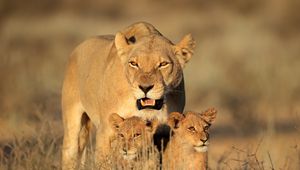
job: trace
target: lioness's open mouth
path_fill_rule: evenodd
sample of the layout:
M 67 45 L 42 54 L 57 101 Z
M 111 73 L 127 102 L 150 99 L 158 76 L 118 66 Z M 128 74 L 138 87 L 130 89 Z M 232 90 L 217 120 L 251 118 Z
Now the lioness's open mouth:
M 162 107 L 164 103 L 164 100 L 163 99 L 153 100 L 155 99 L 143 98 L 142 99 L 138 99 L 137 102 L 137 107 L 139 110 L 146 109 L 153 109 L 160 110 Z

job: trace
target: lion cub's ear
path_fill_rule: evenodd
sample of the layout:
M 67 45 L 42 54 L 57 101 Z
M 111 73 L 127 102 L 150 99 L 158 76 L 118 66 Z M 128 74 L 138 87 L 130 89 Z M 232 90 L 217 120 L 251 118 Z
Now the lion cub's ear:
M 179 127 L 179 123 L 184 119 L 184 115 L 178 112 L 174 112 L 170 113 L 170 114 L 168 118 L 167 123 L 171 128 L 173 130 L 177 129 Z
M 155 133 L 156 129 L 158 125 L 158 121 L 156 118 L 152 120 L 146 120 L 146 130 L 150 131 L 151 133 Z
M 116 113 L 112 113 L 109 117 L 109 123 L 112 129 L 116 131 L 119 130 L 120 124 L 121 123 L 124 121 L 124 118 L 123 118 Z
M 195 45 L 195 41 L 192 37 L 191 34 L 189 34 L 185 36 L 184 37 L 179 43 L 175 45 L 175 55 L 177 56 L 182 68 L 184 67 L 185 63 L 187 63 L 191 58 L 194 52 Z
M 212 123 L 215 121 L 217 113 L 217 110 L 215 108 L 211 108 L 201 113 L 200 116 L 206 121 L 211 124 Z

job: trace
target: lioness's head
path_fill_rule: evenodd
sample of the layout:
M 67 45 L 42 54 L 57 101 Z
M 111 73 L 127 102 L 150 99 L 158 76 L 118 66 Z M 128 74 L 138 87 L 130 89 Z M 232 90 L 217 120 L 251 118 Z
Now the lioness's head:
M 182 142 L 193 147 L 197 152 L 206 152 L 207 150 L 209 135 L 208 131 L 210 127 L 214 120 L 215 120 L 217 111 L 214 109 L 210 109 L 202 113 L 188 112 L 184 115 L 177 112 L 172 112 L 169 116 L 168 120 L 168 124 L 171 128 L 174 133 L 174 135 L 179 135 L 182 141 Z
M 114 113 L 112 114 L 111 114 L 109 118 L 109 122 L 111 126 L 114 131 L 117 138 L 117 143 L 119 151 L 123 158 L 127 160 L 131 160 L 137 158 L 138 155 L 142 153 L 143 149 L 145 149 L 150 145 L 152 144 L 152 139 L 159 121 L 155 119 L 151 121 L 146 121 L 140 118 L 135 116 L 125 119 L 121 117 L 118 114 Z
M 127 79 L 133 90 L 134 95 L 137 101 L 137 107 L 139 110 L 144 109 L 155 109 L 160 110 L 164 103 L 164 96 L 173 89 L 179 85 L 182 80 L 182 70 L 184 66 L 190 59 L 193 53 L 195 43 L 191 35 L 186 35 L 179 43 L 175 45 L 156 30 L 152 25 L 145 23 L 135 23 L 124 31 L 118 32 L 115 37 L 115 45 L 119 56 L 123 62 Z

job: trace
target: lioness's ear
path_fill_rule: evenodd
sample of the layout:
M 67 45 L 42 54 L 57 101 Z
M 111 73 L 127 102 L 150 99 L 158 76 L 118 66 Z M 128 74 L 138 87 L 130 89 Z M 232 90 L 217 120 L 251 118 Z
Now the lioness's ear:
M 129 26 L 121 32 L 127 37 L 129 41 L 131 36 L 135 38 L 133 39 L 139 41 L 141 37 L 148 36 L 152 34 L 154 34 L 162 36 L 162 34 L 152 25 L 148 23 L 144 22 L 138 22 Z M 135 43 L 135 41 L 131 41 L 130 43 Z
M 173 130 L 177 129 L 179 126 L 180 120 L 181 122 L 184 118 L 184 115 L 178 112 L 174 112 L 170 113 L 170 114 L 168 118 L 167 123 L 171 128 Z
M 160 32 L 152 25 L 148 23 L 144 22 L 138 22 L 129 26 L 123 30 L 117 33 L 115 37 L 115 45 L 119 56 L 123 57 L 126 56 L 131 49 L 133 45 L 143 37 L 146 36 L 150 36 L 148 35 L 154 34 L 162 36 Z
M 185 63 L 187 63 L 191 58 L 193 54 L 195 46 L 195 42 L 191 35 L 192 34 L 189 34 L 185 36 L 184 37 L 179 43 L 175 45 L 175 55 L 177 56 L 182 68 L 184 67 Z
M 205 111 L 200 114 L 202 118 L 206 121 L 211 124 L 212 123 L 215 121 L 217 113 L 217 110 L 213 108 L 211 108 Z
M 119 32 L 118 32 L 115 37 L 115 44 L 118 54 L 120 57 L 124 57 L 131 48 L 131 47 L 128 40 L 127 39 L 123 33 Z M 133 42 L 133 37 L 132 40 Z
M 146 120 L 146 124 L 147 130 L 153 133 L 155 132 L 158 125 L 158 121 L 155 117 L 153 120 Z
M 116 113 L 112 113 L 109 117 L 109 123 L 112 129 L 116 131 L 119 129 L 120 123 L 122 123 L 124 120 L 124 118 L 123 118 Z

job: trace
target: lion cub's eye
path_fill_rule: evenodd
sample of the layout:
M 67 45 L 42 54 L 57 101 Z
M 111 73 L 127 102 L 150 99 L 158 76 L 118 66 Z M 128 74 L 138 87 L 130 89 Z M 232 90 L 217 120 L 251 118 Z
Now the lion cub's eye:
M 204 128 L 205 132 L 206 131 L 209 129 L 209 125 L 205 125 Z
M 196 131 L 195 127 L 192 126 L 188 128 L 189 131 L 194 132 Z
M 122 134 L 118 134 L 118 137 L 123 138 L 124 138 L 124 135 Z
M 161 62 L 159 65 L 159 68 L 161 68 L 165 67 L 169 65 L 169 63 L 164 61 L 165 62 Z
M 138 64 L 136 62 L 132 61 L 130 61 L 129 64 L 132 68 L 133 67 L 137 68 L 138 66 Z
M 135 133 L 133 137 L 136 138 L 140 137 L 142 135 L 139 133 Z

